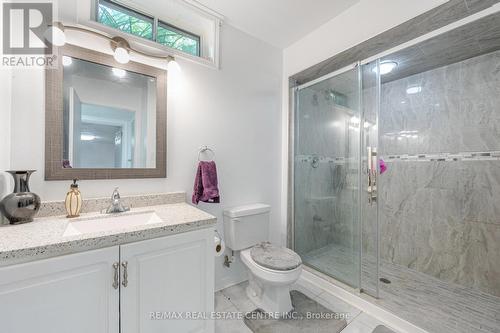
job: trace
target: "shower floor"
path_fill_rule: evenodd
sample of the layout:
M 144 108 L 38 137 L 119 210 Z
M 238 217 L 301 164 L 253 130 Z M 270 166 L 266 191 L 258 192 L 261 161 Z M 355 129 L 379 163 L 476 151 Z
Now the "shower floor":
M 380 276 L 391 280 L 390 284 L 380 283 L 380 299 L 375 299 L 363 294 L 362 296 L 402 318 L 432 333 L 446 333 L 450 332 L 465 333 L 500 333 L 500 298 L 456 284 L 446 282 L 408 268 L 383 261 L 380 268 Z M 357 273 L 357 267 L 352 264 L 353 252 L 340 246 L 331 245 L 304 255 L 303 260 L 306 264 L 343 282 L 350 282 Z M 363 265 L 364 276 L 374 276 L 374 260 Z
M 302 256 L 303 261 L 308 265 L 326 274 L 334 277 L 344 283 L 351 284 L 351 281 L 356 281 L 358 273 L 359 265 L 357 261 L 358 254 L 353 252 L 352 250 L 346 247 L 333 244 L 310 252 Z

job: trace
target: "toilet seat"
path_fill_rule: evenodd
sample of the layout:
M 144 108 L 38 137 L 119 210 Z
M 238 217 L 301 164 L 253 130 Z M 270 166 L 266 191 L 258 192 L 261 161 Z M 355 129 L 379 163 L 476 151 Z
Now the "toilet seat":
M 278 284 L 284 284 L 291 283 L 299 278 L 302 269 L 302 264 L 294 269 L 286 271 L 282 271 L 270 269 L 260 265 L 253 260 L 251 256 L 251 248 L 249 248 L 240 252 L 240 257 L 242 261 L 245 265 L 254 275 L 267 282 L 273 285 Z
M 289 271 L 301 266 L 302 262 L 299 255 L 290 249 L 283 247 L 275 246 L 268 242 L 263 242 L 251 248 L 250 253 L 252 259 L 257 265 L 275 271 Z

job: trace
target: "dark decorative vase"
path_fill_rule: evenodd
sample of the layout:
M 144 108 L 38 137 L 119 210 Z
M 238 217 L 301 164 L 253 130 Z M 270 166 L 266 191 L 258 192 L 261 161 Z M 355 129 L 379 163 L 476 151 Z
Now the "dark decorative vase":
M 40 198 L 37 194 L 30 192 L 29 185 L 29 180 L 32 173 L 37 170 L 29 170 L 25 171 L 6 171 L 13 176 L 15 183 L 14 192 L 4 198 L 0 203 L 0 212 L 9 220 L 11 224 L 19 224 L 33 221 L 33 217 L 36 215 L 40 208 Z

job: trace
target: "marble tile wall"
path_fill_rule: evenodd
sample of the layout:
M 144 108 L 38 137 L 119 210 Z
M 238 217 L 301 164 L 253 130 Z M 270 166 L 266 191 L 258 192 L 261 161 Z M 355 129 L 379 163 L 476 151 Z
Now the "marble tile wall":
M 381 112 L 380 119 L 381 139 L 380 145 L 384 154 L 404 154 L 500 150 L 500 114 L 497 107 L 500 101 L 500 51 L 492 53 L 385 84 L 382 88 Z M 421 88 L 421 93 L 410 94 L 406 93 L 409 87 Z
M 416 270 L 446 281 L 456 283 L 500 297 L 500 268 L 498 264 L 500 256 L 500 161 L 472 160 L 438 162 L 396 161 L 388 163 L 388 171 L 380 177 L 379 195 L 381 250 L 381 258 Z M 474 152 L 500 151 L 500 55 L 499 51 L 384 84 L 382 88 L 380 120 L 380 155 Z M 408 94 L 406 89 L 411 86 L 420 88 L 418 93 Z

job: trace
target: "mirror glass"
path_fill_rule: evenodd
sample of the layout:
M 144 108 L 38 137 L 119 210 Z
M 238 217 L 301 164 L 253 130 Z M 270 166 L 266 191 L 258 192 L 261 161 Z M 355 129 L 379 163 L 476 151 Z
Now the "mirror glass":
M 63 155 L 62 168 L 156 168 L 156 79 L 149 76 L 80 59 L 63 56 L 63 120 L 64 126 Z

